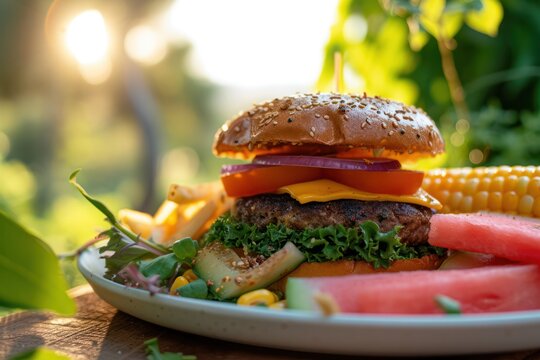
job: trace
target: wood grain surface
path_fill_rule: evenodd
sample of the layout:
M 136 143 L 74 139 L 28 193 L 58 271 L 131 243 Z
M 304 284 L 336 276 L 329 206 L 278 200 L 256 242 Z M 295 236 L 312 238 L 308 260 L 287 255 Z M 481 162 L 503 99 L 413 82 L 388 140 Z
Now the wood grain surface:
M 75 317 L 60 317 L 50 314 L 31 312 L 21 312 L 0 318 L 0 359 L 7 359 L 17 353 L 39 346 L 46 346 L 67 354 L 73 359 L 145 359 L 145 347 L 143 342 L 154 337 L 158 337 L 161 350 L 196 355 L 199 360 L 212 359 L 226 360 L 233 359 L 275 360 L 282 359 L 311 359 L 315 360 L 332 359 L 352 359 L 353 357 L 340 357 L 336 356 L 285 351 L 242 345 L 208 338 L 168 329 L 140 320 L 117 310 L 100 299 L 94 294 L 88 285 L 71 291 L 77 302 L 79 310 Z M 540 350 L 505 354 L 490 354 L 478 356 L 446 357 L 440 359 L 509 360 L 525 360 L 540 359 Z M 354 357 L 358 359 L 376 359 L 368 357 Z

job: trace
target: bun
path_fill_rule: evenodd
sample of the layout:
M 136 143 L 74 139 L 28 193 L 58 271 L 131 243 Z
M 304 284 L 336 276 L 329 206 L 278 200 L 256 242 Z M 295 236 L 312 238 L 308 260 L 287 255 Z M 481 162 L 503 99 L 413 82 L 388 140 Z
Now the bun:
M 237 158 L 250 159 L 259 154 L 299 154 L 308 155 L 341 154 L 346 157 L 366 157 L 378 156 L 396 158 L 403 160 L 414 160 L 418 158 L 433 156 L 444 152 L 444 142 L 439 131 L 432 120 L 420 109 L 397 102 L 377 97 L 331 94 L 305 94 L 277 99 L 256 106 L 223 125 L 216 135 L 214 145 L 215 155 Z
M 318 263 L 302 263 L 298 268 L 270 286 L 272 290 L 281 291 L 285 291 L 286 284 L 288 277 L 312 277 L 335 276 L 342 276 L 356 274 L 364 274 L 386 272 L 415 271 L 418 270 L 435 270 L 439 268 L 445 258 L 435 255 L 427 255 L 420 258 L 409 259 L 405 260 L 396 260 L 387 268 L 380 268 L 376 269 L 371 265 L 365 261 L 343 260 Z

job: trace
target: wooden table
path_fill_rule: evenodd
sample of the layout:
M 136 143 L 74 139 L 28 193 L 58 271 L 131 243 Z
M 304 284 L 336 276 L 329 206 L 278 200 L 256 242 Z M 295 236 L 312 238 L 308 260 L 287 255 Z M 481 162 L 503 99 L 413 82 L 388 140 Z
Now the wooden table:
M 117 310 L 97 297 L 88 285 L 71 291 L 78 304 L 79 311 L 75 317 L 65 318 L 49 314 L 30 312 L 20 312 L 0 319 L 0 359 L 5 359 L 19 352 L 43 345 L 70 355 L 72 359 L 145 359 L 145 350 L 144 341 L 157 336 L 162 351 L 177 352 L 196 355 L 199 360 L 210 359 L 226 360 L 231 359 L 275 360 L 282 359 L 311 359 L 315 360 L 332 359 L 352 359 L 352 357 L 343 357 L 276 350 L 232 343 L 167 329 L 138 319 Z M 476 356 L 458 357 L 462 359 L 470 359 L 523 360 L 540 359 L 540 350 L 505 354 L 496 354 Z M 364 357 L 360 359 L 374 359 Z

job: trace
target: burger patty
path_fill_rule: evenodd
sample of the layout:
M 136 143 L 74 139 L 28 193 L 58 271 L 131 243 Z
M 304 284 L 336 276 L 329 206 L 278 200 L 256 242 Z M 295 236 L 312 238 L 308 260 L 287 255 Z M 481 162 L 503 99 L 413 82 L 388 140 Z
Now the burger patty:
M 312 202 L 301 204 L 286 194 L 265 194 L 251 197 L 237 199 L 232 209 L 232 216 L 237 220 L 256 225 L 261 229 L 271 224 L 280 224 L 293 229 L 315 228 L 340 224 L 346 227 L 354 227 L 368 220 L 378 223 L 382 231 L 390 231 L 397 225 L 403 226 L 399 233 L 402 243 L 410 245 L 419 245 L 427 242 L 429 229 L 429 221 L 434 212 L 429 208 L 413 204 L 393 202 L 349 200 L 338 200 L 326 202 Z

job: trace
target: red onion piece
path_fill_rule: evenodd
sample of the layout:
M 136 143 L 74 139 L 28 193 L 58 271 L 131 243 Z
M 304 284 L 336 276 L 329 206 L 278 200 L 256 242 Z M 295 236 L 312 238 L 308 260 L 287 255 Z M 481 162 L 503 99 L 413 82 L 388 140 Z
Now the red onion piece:
M 236 173 L 248 171 L 256 168 L 265 167 L 265 165 L 251 164 L 234 164 L 232 165 L 223 165 L 221 168 L 221 175 L 233 174 Z
M 381 171 L 396 170 L 401 168 L 401 164 L 396 160 L 384 158 L 347 159 L 330 157 L 318 156 L 286 155 L 265 155 L 255 157 L 252 163 L 255 165 L 278 166 L 291 166 L 312 167 L 332 169 L 371 171 Z

